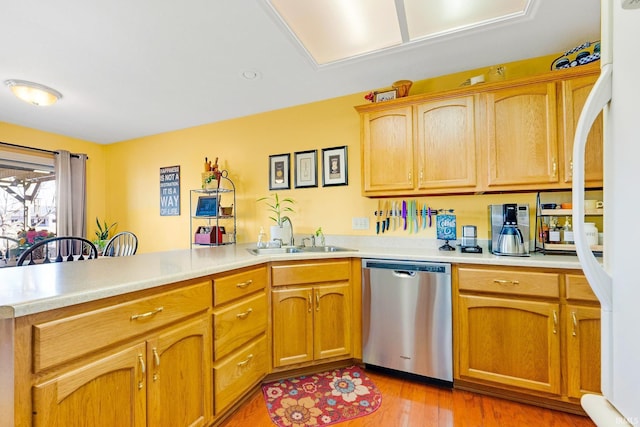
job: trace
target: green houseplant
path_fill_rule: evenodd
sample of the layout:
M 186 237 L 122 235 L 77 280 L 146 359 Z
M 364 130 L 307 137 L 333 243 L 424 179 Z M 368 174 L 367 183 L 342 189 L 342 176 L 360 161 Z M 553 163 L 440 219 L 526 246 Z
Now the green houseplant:
M 95 231 L 96 239 L 94 242 L 96 245 L 98 250 L 101 252 L 104 248 L 109 238 L 109 234 L 112 229 L 117 225 L 117 221 L 110 225 L 105 220 L 102 224 L 99 219 L 96 217 L 97 230 Z
M 277 193 L 273 194 L 275 195 L 260 198 L 256 201 L 265 201 L 268 207 L 268 211 L 273 215 L 268 217 L 275 222 L 279 227 L 282 227 L 282 218 L 284 217 L 283 213 L 288 212 L 295 212 L 291 206 L 296 202 L 290 198 L 286 198 L 280 199 Z
M 274 195 L 260 198 L 256 201 L 265 201 L 268 208 L 267 210 L 271 213 L 269 218 L 277 224 L 270 227 L 270 236 L 271 240 L 279 239 L 283 242 L 287 242 L 291 241 L 292 226 L 286 233 L 283 224 L 284 218 L 288 218 L 283 214 L 290 212 L 294 212 L 292 205 L 296 202 L 291 198 L 282 198 L 281 200 L 276 192 Z

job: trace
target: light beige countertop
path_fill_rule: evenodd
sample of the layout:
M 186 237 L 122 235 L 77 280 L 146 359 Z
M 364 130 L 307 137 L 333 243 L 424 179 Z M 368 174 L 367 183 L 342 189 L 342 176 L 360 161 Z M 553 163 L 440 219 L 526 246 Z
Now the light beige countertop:
M 256 256 L 249 253 L 247 249 L 254 248 L 254 244 L 244 244 L 139 254 L 131 257 L 103 258 L 88 261 L 6 268 L 0 269 L 0 318 L 8 319 L 155 287 L 273 261 L 332 258 L 377 258 L 473 264 L 572 269 L 581 269 L 576 256 L 547 255 L 535 254 L 528 257 L 508 257 L 491 255 L 485 246 L 483 254 L 463 254 L 458 249 L 453 252 L 438 251 L 438 247 L 443 243 L 430 239 L 412 239 L 381 237 L 327 236 L 326 244 L 351 248 L 356 251 L 324 253 L 305 253 L 262 255 Z

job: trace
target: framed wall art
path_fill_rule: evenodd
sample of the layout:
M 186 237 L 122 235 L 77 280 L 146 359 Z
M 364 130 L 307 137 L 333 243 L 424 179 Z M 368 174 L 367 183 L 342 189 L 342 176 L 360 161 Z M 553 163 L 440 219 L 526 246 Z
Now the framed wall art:
M 269 190 L 290 189 L 290 153 L 274 155 L 269 155 Z
M 396 99 L 397 97 L 397 93 L 396 89 L 392 89 L 382 92 L 375 92 L 374 101 L 377 102 L 381 102 Z
M 318 186 L 317 175 L 317 150 L 311 150 L 294 153 L 294 164 L 295 162 L 294 180 L 295 188 L 316 187 Z
M 347 146 L 343 146 L 341 147 L 337 147 L 322 149 L 323 181 L 323 186 L 327 186 L 348 185 L 348 179 Z

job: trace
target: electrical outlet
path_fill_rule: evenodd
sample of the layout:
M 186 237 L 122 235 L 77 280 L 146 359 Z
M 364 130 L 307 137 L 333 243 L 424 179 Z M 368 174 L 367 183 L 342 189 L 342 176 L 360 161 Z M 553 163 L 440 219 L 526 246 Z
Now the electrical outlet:
M 352 229 L 355 230 L 365 230 L 369 229 L 369 218 L 365 217 L 353 217 L 352 220 Z

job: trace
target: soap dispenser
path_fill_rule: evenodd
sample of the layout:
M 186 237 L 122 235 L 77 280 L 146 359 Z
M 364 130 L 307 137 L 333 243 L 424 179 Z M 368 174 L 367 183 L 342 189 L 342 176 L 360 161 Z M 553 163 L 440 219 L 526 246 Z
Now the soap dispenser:
M 261 227 L 258 235 L 257 246 L 259 248 L 265 248 L 267 247 L 267 243 L 266 234 L 263 227 Z

